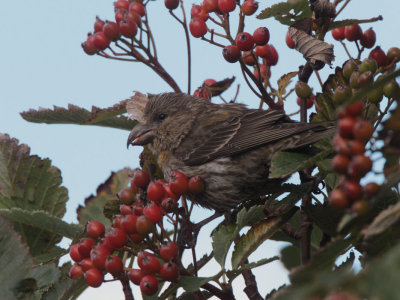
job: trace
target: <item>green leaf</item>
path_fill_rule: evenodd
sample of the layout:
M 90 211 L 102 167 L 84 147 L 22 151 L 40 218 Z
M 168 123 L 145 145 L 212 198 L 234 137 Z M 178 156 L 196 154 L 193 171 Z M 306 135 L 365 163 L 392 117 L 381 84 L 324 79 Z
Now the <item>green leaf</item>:
M 51 285 L 55 284 L 60 277 L 61 274 L 59 268 L 57 268 L 55 264 L 44 264 L 36 267 L 30 270 L 28 277 L 34 278 L 36 282 L 37 289 L 35 292 L 35 296 L 40 297 L 49 289 Z
M 111 107 L 103 109 L 93 106 L 91 111 L 74 105 L 69 104 L 67 109 L 55 106 L 52 110 L 40 108 L 36 110 L 31 109 L 25 112 L 21 112 L 21 116 L 27 121 L 36 123 L 59 124 L 93 125 L 121 129 L 130 130 L 138 123 L 130 119 L 123 115 L 122 114 L 126 113 L 125 100 Z
M 293 270 L 293 271 L 290 275 L 290 277 L 292 284 L 299 284 L 308 282 L 312 281 L 314 275 L 322 271 L 329 270 L 333 267 L 335 262 L 338 257 L 348 251 L 352 247 L 352 243 L 355 238 L 350 237 L 346 238 L 346 239 L 338 237 L 324 247 L 319 250 L 312 258 L 309 262 Z
M 232 256 L 232 267 L 235 269 L 239 267 L 248 257 L 251 253 L 255 251 L 263 242 L 269 238 L 278 230 L 279 230 L 280 226 L 286 222 L 294 215 L 298 208 L 297 207 L 293 207 L 278 217 L 270 218 L 261 221 L 252 227 L 246 234 L 241 236 L 238 241 L 235 245 L 234 250 Z
M 371 19 L 364 20 L 354 19 L 345 19 L 347 20 L 336 21 L 330 24 L 329 29 L 330 30 L 337 28 L 344 27 L 349 25 L 358 24 L 375 22 L 376 21 L 371 21 Z M 383 20 L 381 17 L 380 20 Z M 379 16 L 378 19 L 379 21 Z
M 109 201 L 117 199 L 116 194 L 122 189 L 127 187 L 129 182 L 131 178 L 129 175 L 133 174 L 133 170 L 126 168 L 117 172 L 113 172 L 107 180 L 97 188 L 96 195 L 92 195 L 85 199 L 85 206 L 79 206 L 77 210 L 78 215 L 78 219 L 81 224 L 85 225 L 88 221 L 95 220 L 102 222 L 106 226 L 110 226 L 111 222 L 103 213 L 105 204 Z
M 25 279 L 33 264 L 32 259 L 29 254 L 29 251 L 22 241 L 19 235 L 13 230 L 12 226 L 8 223 L 4 217 L 0 215 L 0 283 L 1 299 L 15 299 L 14 292 L 21 280 Z
M 57 260 L 61 257 L 68 253 L 68 249 L 66 249 L 56 246 L 53 247 L 49 249 L 44 249 L 43 253 L 40 254 L 33 257 L 34 261 L 35 264 L 46 263 L 50 261 Z
M 274 17 L 276 20 L 285 25 L 292 25 L 296 21 L 304 19 L 312 16 L 312 12 L 310 8 L 308 0 L 288 0 L 288 1 L 275 4 L 270 7 L 263 10 L 257 17 L 259 19 L 264 19 Z
M 269 178 L 279 178 L 286 177 L 296 172 L 304 169 L 315 164 L 330 154 L 333 150 L 329 149 L 316 154 L 318 155 L 313 155 L 302 153 L 290 152 L 286 152 L 282 151 L 273 156 L 271 163 L 271 166 Z
M 315 204 L 305 208 L 308 215 L 311 219 L 322 231 L 330 236 L 337 236 L 337 227 L 343 215 L 343 211 L 334 208 L 325 204 L 321 205 L 322 204 Z
M 50 160 L 46 159 L 42 160 L 37 156 L 29 154 L 30 150 L 28 146 L 24 144 L 19 144 L 17 139 L 11 139 L 8 135 L 0 134 L 0 209 L 20 208 L 29 211 L 41 210 L 46 212 L 55 217 L 62 218 L 65 212 L 65 205 L 68 198 L 67 189 L 61 186 L 62 181 L 60 171 L 56 167 L 52 166 Z M 52 247 L 61 240 L 61 236 L 29 226 L 14 222 L 13 224 L 15 229 L 22 237 L 30 249 L 31 254 L 35 256 L 42 253 L 43 249 L 48 249 Z
M 214 280 L 214 277 L 198 277 L 186 276 L 182 276 L 177 284 L 177 285 L 181 287 L 186 291 L 189 292 L 193 292 L 198 291 L 201 286 L 209 282 Z
M 290 245 L 291 246 L 284 247 L 281 251 L 281 261 L 285 267 L 286 269 L 290 270 L 300 265 L 301 263 L 300 250 L 298 246 Z
M 53 233 L 66 237 L 73 239 L 84 232 L 84 227 L 76 224 L 69 224 L 59 218 L 55 217 L 44 211 L 29 211 L 18 208 L 13 208 L 11 209 L 0 209 L 0 213 L 9 219 L 9 220 L 34 227 Z
M 229 224 L 231 225 L 222 225 L 217 228 L 212 235 L 213 242 L 212 243 L 215 260 L 220 264 L 223 269 L 225 268 L 225 263 L 226 257 L 232 243 L 239 233 L 242 228 L 246 226 L 251 226 L 262 220 L 266 216 L 263 212 L 263 205 L 257 205 L 249 208 L 250 209 L 245 208 L 241 209 L 237 215 L 237 225 Z

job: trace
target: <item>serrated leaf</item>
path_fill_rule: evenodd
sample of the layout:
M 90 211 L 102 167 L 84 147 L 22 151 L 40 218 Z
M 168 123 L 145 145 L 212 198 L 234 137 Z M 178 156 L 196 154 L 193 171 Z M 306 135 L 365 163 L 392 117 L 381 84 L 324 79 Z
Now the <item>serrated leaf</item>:
M 337 28 L 344 27 L 349 25 L 358 24 L 376 22 L 374 21 L 383 20 L 378 17 L 377 20 L 371 21 L 370 19 L 366 20 L 352 19 L 348 19 L 339 21 L 335 21 L 330 24 L 329 29 L 330 30 Z
M 285 74 L 278 79 L 278 96 L 281 97 L 286 94 L 286 90 L 287 86 L 291 83 L 292 77 L 293 79 L 296 75 L 297 77 L 298 72 L 292 72 Z
M 32 266 L 33 262 L 29 254 L 29 250 L 21 240 L 20 236 L 13 230 L 12 226 L 8 223 L 4 217 L 0 215 L 0 283 L 1 299 L 16 299 L 13 291 L 18 285 L 20 281 L 24 279 Z
M 54 106 L 53 109 L 48 109 L 40 108 L 36 110 L 31 109 L 20 114 L 27 121 L 36 123 L 59 124 L 93 125 L 121 129 L 130 130 L 137 124 L 136 121 L 131 120 L 122 114 L 126 113 L 125 105 L 126 100 L 111 107 L 103 109 L 96 107 L 92 107 L 92 111 L 70 104 L 65 108 Z
M 68 249 L 66 249 L 56 246 L 53 247 L 49 249 L 46 249 L 40 254 L 33 257 L 34 261 L 35 264 L 46 263 L 50 261 L 57 260 L 61 257 L 68 253 Z
M 66 237 L 73 239 L 82 233 L 83 233 L 84 227 L 76 224 L 69 224 L 59 218 L 55 217 L 44 211 L 29 211 L 18 208 L 14 208 L 10 209 L 0 209 L 0 213 L 9 219 L 15 222 L 27 225 L 34 227 L 53 233 Z
M 222 225 L 216 230 L 214 232 L 212 236 L 212 244 L 215 260 L 220 264 L 223 269 L 225 268 L 225 262 L 228 251 L 233 241 L 236 236 L 236 229 L 234 225 Z
M 55 264 L 45 264 L 37 266 L 30 270 L 28 277 L 33 278 L 35 279 L 36 283 L 37 290 L 35 292 L 35 296 L 37 297 L 41 297 L 43 293 L 44 293 L 49 289 L 51 285 L 55 284 L 59 279 L 61 274 L 59 269 L 57 268 Z
M 242 208 L 237 215 L 237 225 L 229 224 L 231 225 L 221 225 L 213 232 L 212 237 L 213 240 L 212 244 L 213 248 L 214 256 L 216 260 L 221 266 L 224 270 L 226 257 L 232 243 L 239 233 L 241 229 L 247 226 L 251 226 L 255 224 L 264 218 L 265 218 L 265 214 L 263 212 L 263 205 L 258 205 L 248 208 Z
M 315 273 L 316 274 L 326 270 L 330 270 L 333 266 L 338 256 L 342 255 L 346 252 L 352 247 L 352 243 L 355 238 L 349 237 L 345 239 L 340 237 L 338 237 L 325 246 L 315 253 L 311 260 L 305 264 L 294 269 L 290 275 L 290 279 L 293 284 L 299 284 L 311 281 Z
M 110 226 L 111 222 L 103 213 L 106 202 L 117 198 L 116 196 L 118 192 L 122 189 L 127 187 L 129 182 L 131 178 L 130 175 L 134 173 L 131 169 L 126 168 L 116 172 L 112 172 L 109 178 L 102 184 L 97 188 L 96 195 L 92 195 L 85 199 L 85 206 L 79 206 L 77 210 L 78 220 L 81 224 L 85 225 L 88 221 L 95 220 L 102 222 L 106 226 Z
M 17 208 L 21 208 L 28 211 L 40 210 L 45 211 L 55 217 L 59 218 L 63 217 L 65 210 L 65 205 L 68 198 L 68 194 L 66 188 L 61 186 L 62 181 L 60 171 L 56 167 L 52 166 L 50 160 L 46 159 L 42 160 L 38 156 L 30 155 L 30 150 L 28 146 L 24 144 L 19 144 L 18 140 L 10 138 L 8 135 L 0 134 L 0 208 L 6 209 Z M 54 234 L 15 222 L 13 224 L 15 229 L 24 239 L 25 243 L 29 246 L 31 254 L 35 256 L 41 253 L 45 249 L 51 248 L 61 240 L 61 236 Z
M 218 81 L 217 82 L 213 84 L 208 86 L 210 90 L 213 97 L 215 96 L 219 96 L 221 94 L 231 86 L 235 79 L 234 75 L 232 78 L 225 78 L 224 80 Z
M 269 178 L 281 178 L 286 177 L 296 172 L 304 169 L 315 164 L 333 152 L 329 149 L 319 153 L 316 155 L 312 155 L 303 153 L 289 152 L 281 151 L 274 155 L 271 161 L 271 165 Z
M 290 270 L 300 265 L 301 263 L 300 250 L 298 246 L 290 245 L 280 250 L 281 260 L 286 269 Z
M 313 65 L 319 62 L 330 65 L 334 59 L 333 49 L 333 45 L 327 43 L 323 41 L 319 40 L 303 31 L 298 29 L 294 27 L 289 27 L 289 33 L 295 43 L 296 50 L 303 54 L 303 57 Z
M 261 221 L 252 227 L 246 234 L 241 236 L 235 245 L 234 250 L 232 254 L 232 267 L 235 269 L 239 267 L 248 257 L 251 253 L 255 251 L 264 241 L 272 236 L 280 227 L 283 224 L 292 217 L 297 210 L 297 207 L 293 207 L 285 213 L 278 217 L 275 217 L 264 220 Z
M 270 7 L 263 10 L 257 17 L 259 19 L 264 19 L 274 17 L 276 20 L 285 25 L 292 25 L 296 21 L 306 18 L 312 17 L 312 12 L 310 8 L 308 0 L 288 0 L 288 1 L 275 4 Z
M 177 284 L 177 285 L 183 288 L 185 291 L 190 292 L 194 292 L 198 290 L 204 284 L 214 280 L 214 277 L 198 277 L 186 276 L 182 276 Z

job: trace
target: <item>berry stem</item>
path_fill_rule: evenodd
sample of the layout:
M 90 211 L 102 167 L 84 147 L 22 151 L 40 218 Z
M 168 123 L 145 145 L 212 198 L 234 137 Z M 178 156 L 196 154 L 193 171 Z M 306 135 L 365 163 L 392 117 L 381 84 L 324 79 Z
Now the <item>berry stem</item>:
M 211 39 L 208 39 L 203 36 L 201 39 L 211 44 L 219 47 L 224 48 L 225 46 L 214 41 L 213 38 L 214 32 L 213 30 L 209 31 L 211 32 Z
M 123 287 L 123 292 L 125 296 L 125 300 L 134 300 L 134 299 L 127 275 L 124 272 L 120 277 L 120 281 Z

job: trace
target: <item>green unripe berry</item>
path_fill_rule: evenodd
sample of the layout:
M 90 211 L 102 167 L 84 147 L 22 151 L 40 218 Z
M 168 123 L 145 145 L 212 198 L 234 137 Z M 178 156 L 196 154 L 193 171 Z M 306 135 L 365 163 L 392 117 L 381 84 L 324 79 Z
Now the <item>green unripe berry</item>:
M 349 80 L 351 75 L 355 70 L 357 66 L 355 62 L 351 60 L 350 60 L 346 62 L 343 68 L 343 76 L 348 80 Z
M 367 94 L 367 98 L 369 102 L 374 103 L 378 103 L 382 100 L 383 96 L 383 93 L 382 88 L 377 88 L 375 87 L 372 91 Z
M 375 60 L 369 58 L 365 58 L 359 66 L 359 71 L 362 73 L 369 71 L 373 73 L 373 75 L 376 71 L 378 67 L 377 68 L 377 64 Z
M 335 90 L 333 99 L 335 103 L 341 104 L 345 102 L 351 98 L 352 92 L 351 88 L 348 86 L 338 86 Z
M 298 97 L 303 98 L 301 99 L 306 99 L 310 97 L 312 93 L 312 91 L 308 84 L 304 82 L 300 81 L 296 83 L 295 91 Z
M 399 88 L 399 86 L 396 80 L 391 80 L 383 86 L 383 93 L 386 97 L 391 98 L 394 94 Z
M 387 56 L 390 62 L 394 60 L 399 61 L 400 59 L 400 49 L 396 47 L 393 47 L 389 49 L 387 53 Z
M 358 86 L 360 87 L 365 86 L 369 84 L 373 83 L 373 73 L 370 71 L 366 71 L 368 72 L 361 73 L 358 78 Z
M 359 85 L 358 80 L 360 76 L 360 72 L 356 71 L 353 71 L 350 77 L 350 86 L 355 89 L 359 88 Z

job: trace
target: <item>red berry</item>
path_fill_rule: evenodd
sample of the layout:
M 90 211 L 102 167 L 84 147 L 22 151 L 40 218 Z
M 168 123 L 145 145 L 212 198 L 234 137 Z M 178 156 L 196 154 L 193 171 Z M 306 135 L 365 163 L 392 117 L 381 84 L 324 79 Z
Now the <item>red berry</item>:
M 269 51 L 266 58 L 266 62 L 267 66 L 272 66 L 277 64 L 279 57 L 279 56 L 277 51 L 273 45 L 269 45 Z
M 72 244 L 70 248 L 69 254 L 72 260 L 76 262 L 80 262 L 83 258 L 80 253 L 78 249 L 79 245 L 80 244 Z
M 354 138 L 358 140 L 363 142 L 367 142 L 371 137 L 373 133 L 374 129 L 373 127 L 368 121 L 364 120 L 360 120 L 356 122 L 353 129 Z
M 259 65 L 259 71 L 258 68 L 256 67 L 254 68 L 254 72 L 253 72 L 255 76 L 258 80 L 260 80 L 260 76 L 259 72 L 261 73 L 261 79 L 264 80 L 266 79 L 264 78 L 269 78 L 271 74 L 270 69 L 271 68 L 267 67 L 263 64 Z
M 340 174 L 345 174 L 347 173 L 348 167 L 350 162 L 347 156 L 340 154 L 338 154 L 333 158 L 332 162 L 332 166 L 335 171 Z
M 115 215 L 113 219 L 112 226 L 113 227 L 118 228 L 122 227 L 121 226 L 122 215 Z M 128 205 L 127 207 L 129 207 Z
M 95 243 L 92 239 L 88 238 L 82 238 L 78 244 L 78 250 L 82 258 L 86 258 L 90 256 L 90 252 Z
M 125 17 L 127 12 L 127 10 L 123 9 L 122 9 L 116 9 L 115 14 L 115 20 L 118 25 Z
M 90 269 L 95 267 L 94 266 L 92 261 L 89 256 L 88 258 L 83 259 L 79 264 L 81 266 L 83 271 L 85 272 Z
M 153 182 L 149 184 L 147 190 L 147 198 L 152 201 L 158 203 L 161 201 L 164 196 L 165 192 L 165 190 L 163 186 L 160 182 Z
M 371 171 L 373 162 L 372 161 L 369 157 L 362 154 L 361 154 L 354 156 L 351 161 L 349 167 L 349 176 L 356 179 L 362 178 L 365 175 L 370 171 Z
M 103 270 L 105 269 L 105 262 L 107 257 L 110 253 L 109 249 L 106 248 L 101 246 L 97 246 L 97 247 L 92 249 L 90 253 L 90 258 L 92 261 L 94 267 L 98 269 Z
M 176 9 L 179 5 L 179 0 L 164 0 L 164 3 L 167 9 L 172 10 Z
M 117 256 L 113 255 L 109 255 L 106 260 L 105 265 L 105 267 L 106 271 L 115 276 L 123 272 L 124 265 L 123 264 L 122 260 Z
M 345 113 L 346 116 L 357 117 L 361 115 L 363 108 L 363 104 L 359 101 L 357 101 L 350 105 L 346 108 Z
M 209 16 L 207 12 L 204 8 L 203 6 L 197 5 L 192 5 L 191 12 L 191 18 L 193 19 L 197 19 L 197 18 L 202 20 L 206 22 L 209 17 Z
M 130 281 L 136 285 L 140 285 L 141 278 L 142 279 L 145 275 L 145 273 L 140 269 L 130 269 L 128 273 L 128 278 L 129 276 Z
M 356 181 L 350 180 L 346 180 L 343 187 L 346 195 L 349 199 L 354 200 L 360 199 L 362 195 L 362 188 L 360 184 Z
M 131 204 L 133 201 L 135 197 L 135 195 L 134 191 L 130 188 L 124 188 L 118 193 L 118 197 L 121 202 L 127 205 Z
M 142 23 L 141 16 L 139 14 L 134 11 L 128 11 L 125 17 L 128 20 L 130 20 L 134 22 L 139 28 L 141 25 L 141 21 Z
M 371 28 L 367 29 L 369 30 L 364 31 L 362 36 L 360 40 L 360 43 L 363 47 L 368 48 L 372 48 L 374 45 L 376 41 L 376 35 L 373 29 Z
M 154 225 L 151 219 L 148 217 L 144 215 L 142 215 L 138 217 L 136 224 L 136 230 L 139 234 L 143 235 L 147 235 L 149 233 L 153 231 Z
M 134 214 L 138 216 L 142 215 L 143 213 L 143 205 L 141 204 L 136 204 L 135 206 L 134 204 L 133 210 Z
M 259 57 L 265 58 L 268 57 L 268 56 L 270 49 L 269 45 L 265 45 L 261 46 L 256 46 L 254 52 L 255 55 Z
M 119 23 L 119 29 L 121 34 L 125 37 L 133 39 L 137 33 L 137 24 L 133 21 L 129 19 L 124 19 L 120 22 Z
M 329 196 L 329 201 L 330 205 L 334 207 L 339 209 L 343 209 L 347 208 L 349 204 L 345 194 L 341 189 L 336 189 L 332 191 Z
M 389 64 L 389 60 L 386 55 L 384 51 L 378 46 L 377 46 L 370 52 L 369 57 L 370 58 L 375 60 L 378 66 L 379 67 L 386 66 Z
M 86 228 L 88 235 L 89 235 L 93 238 L 96 239 L 102 236 L 106 230 L 106 229 L 102 223 L 98 221 L 92 221 L 87 224 Z
M 177 207 L 178 209 L 178 205 L 177 201 L 171 198 L 164 198 L 161 203 L 161 206 L 164 211 L 168 213 L 176 211 Z
M 136 171 L 132 180 L 132 181 L 137 187 L 142 188 L 146 187 L 149 183 L 150 181 L 150 177 L 148 173 L 146 171 L 142 170 L 137 170 L 139 171 Z
M 167 262 L 163 264 L 160 270 L 160 275 L 162 279 L 170 281 L 173 281 L 177 279 L 179 274 L 179 270 L 177 264 L 176 264 L 172 262 Z
M 119 0 L 115 2 L 114 3 L 114 9 L 123 9 L 127 10 L 129 7 L 129 1 L 125 0 Z
M 129 11 L 131 11 L 135 12 L 141 16 L 143 17 L 146 13 L 145 8 L 143 4 L 139 2 L 131 2 L 129 6 Z
M 295 47 L 295 43 L 290 34 L 289 31 L 288 31 L 286 35 L 286 40 L 285 38 L 286 43 L 289 48 L 294 49 Z
M 242 59 L 245 64 L 248 65 L 252 66 L 256 64 L 257 60 L 256 56 L 251 52 L 253 51 L 244 51 L 242 54 Z
M 88 35 L 87 40 L 83 43 L 81 45 L 85 53 L 89 55 L 93 55 L 98 52 L 98 50 L 94 44 L 93 38 L 94 39 L 93 35 L 89 34 L 91 35 Z
M 129 235 L 133 243 L 139 243 L 143 241 L 144 240 L 144 236 L 141 235 L 137 233 L 134 233 Z
M 159 261 L 155 256 L 151 255 L 147 255 L 140 261 L 140 263 L 138 259 L 138 264 L 145 274 L 154 274 L 159 272 L 161 267 L 161 265 Z
M 222 52 L 225 59 L 227 61 L 231 63 L 237 62 L 240 58 L 241 57 L 241 53 L 238 47 L 234 45 L 229 45 L 224 47 Z
M 153 203 L 151 204 L 146 206 L 143 211 L 144 215 L 151 219 L 151 220 L 153 223 L 157 223 L 161 221 L 162 219 L 163 214 L 162 213 L 159 206 L 157 204 Z
M 370 197 L 376 195 L 379 191 L 381 186 L 374 182 L 371 182 L 365 185 L 363 190 L 365 195 L 368 197 Z
M 76 264 L 74 264 L 70 269 L 69 273 L 69 277 L 72 279 L 77 277 L 81 277 L 83 274 L 83 270 L 81 266 Z
M 172 172 L 170 178 L 170 188 L 172 192 L 176 195 L 182 195 L 186 193 L 188 188 L 188 179 L 186 175 L 181 172 Z
M 344 118 L 339 120 L 338 128 L 340 136 L 344 138 L 353 138 L 353 129 L 356 122 L 356 121 L 354 118 L 350 117 L 346 117 Z
M 345 27 L 341 27 L 333 29 L 331 33 L 332 33 L 333 38 L 338 41 L 345 39 Z
M 104 275 L 99 269 L 93 268 L 92 268 L 85 273 L 85 280 L 87 284 L 91 287 L 99 287 L 102 283 L 104 279 Z
M 345 27 L 345 38 L 349 41 L 353 41 L 360 40 L 362 36 L 362 31 L 361 27 L 357 24 L 352 24 L 354 25 L 349 25 Z
M 193 37 L 198 38 L 202 37 L 203 36 L 207 33 L 207 26 L 204 20 L 203 20 L 199 18 L 195 18 L 190 21 L 189 26 L 190 31 Z
M 254 42 L 258 45 L 265 45 L 268 43 L 270 36 L 270 34 L 268 28 L 264 27 L 259 27 L 253 32 L 253 36 Z
M 246 0 L 242 3 L 241 8 L 241 12 L 242 10 L 243 14 L 249 16 L 253 14 L 257 11 L 258 7 L 258 2 L 257 2 L 254 0 Z
M 166 244 L 162 244 L 160 248 L 160 255 L 163 260 L 168 261 L 175 257 L 178 253 L 178 246 L 173 242 L 169 242 Z
M 308 99 L 307 97 L 306 103 L 306 107 L 307 109 L 311 108 L 314 104 L 315 96 L 312 94 Z M 297 103 L 300 107 L 301 105 L 301 98 L 299 97 L 297 97 Z
M 228 13 L 234 11 L 236 7 L 236 0 L 218 0 L 218 7 L 220 12 L 224 13 Z
M 252 35 L 246 32 L 241 32 L 243 33 L 239 33 L 236 38 L 236 44 L 239 49 L 243 51 L 247 51 L 252 49 L 254 45 L 254 39 Z
M 104 32 L 98 32 L 96 33 L 95 33 L 93 38 L 93 42 L 95 46 L 98 50 L 104 50 L 109 46 L 110 42 L 105 35 Z
M 203 179 L 199 176 L 194 176 L 189 179 L 188 185 L 188 189 L 190 193 L 195 194 L 201 194 L 204 190 L 205 189 L 205 185 Z
M 122 215 L 132 215 L 133 213 L 132 207 L 129 205 L 124 204 L 120 205 L 120 211 Z M 121 226 L 117 226 L 115 227 L 120 227 Z M 112 226 L 114 227 L 116 226 Z
M 139 218 L 135 215 L 131 214 L 129 215 L 124 215 L 122 218 L 120 225 L 121 229 L 125 231 L 127 234 L 131 234 L 136 232 L 136 226 L 137 218 Z
M 107 20 L 105 24 L 103 27 L 103 31 L 106 37 L 111 41 L 116 41 L 119 37 L 120 36 L 118 24 L 114 22 L 108 21 Z
M 103 27 L 105 23 L 105 22 L 98 17 L 96 17 L 96 20 L 94 24 L 94 32 L 98 32 L 103 31 Z
M 109 250 L 110 252 L 114 250 L 115 248 L 113 244 L 111 243 L 111 239 L 107 237 L 105 237 L 101 239 L 100 242 L 98 242 L 97 246 L 99 247 L 103 247 Z
M 143 277 L 140 282 L 140 289 L 142 293 L 149 296 L 153 295 L 157 292 L 158 288 L 158 281 L 154 276 L 150 275 L 147 275 Z
M 214 12 L 218 10 L 218 0 L 204 0 L 202 6 L 205 11 L 210 12 Z
M 110 242 L 113 246 L 116 249 L 120 248 L 126 244 L 127 240 L 126 232 L 123 230 L 119 228 L 113 228 L 108 232 L 107 237 L 109 238 Z

